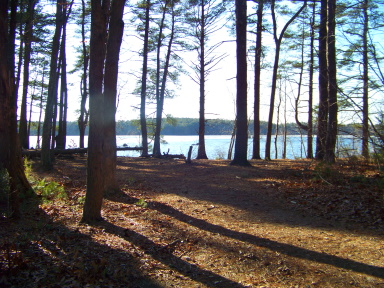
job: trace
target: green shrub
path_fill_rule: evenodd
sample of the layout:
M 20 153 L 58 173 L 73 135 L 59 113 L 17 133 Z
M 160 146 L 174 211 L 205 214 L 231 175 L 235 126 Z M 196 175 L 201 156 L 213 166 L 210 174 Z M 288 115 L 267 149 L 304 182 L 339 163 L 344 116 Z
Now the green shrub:
M 10 191 L 9 182 L 9 175 L 7 170 L 3 168 L 0 168 L 0 217 L 7 217 L 11 214 L 11 210 L 9 206 L 9 195 Z
M 142 208 L 146 208 L 148 205 L 148 203 L 143 199 L 139 199 L 136 203 L 135 201 L 135 205 L 142 207 Z
M 0 203 L 8 203 L 8 197 L 10 189 L 9 184 L 9 175 L 7 170 L 3 168 L 0 168 Z
M 341 176 L 339 171 L 333 168 L 332 165 L 325 162 L 319 162 L 321 163 L 317 164 L 314 170 L 313 176 L 315 179 L 324 181 L 330 184 L 334 184 L 340 181 L 342 177 L 339 176 Z
M 66 194 L 63 186 L 56 182 L 49 182 L 44 179 L 37 181 L 37 183 L 33 187 L 37 194 L 39 194 L 42 198 L 43 202 L 50 202 L 56 200 L 66 200 L 67 198 L 67 194 Z

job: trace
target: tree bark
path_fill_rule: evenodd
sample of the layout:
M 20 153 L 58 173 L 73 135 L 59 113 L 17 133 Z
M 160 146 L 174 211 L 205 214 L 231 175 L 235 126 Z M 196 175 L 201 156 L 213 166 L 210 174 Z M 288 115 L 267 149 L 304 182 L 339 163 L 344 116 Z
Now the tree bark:
M 363 19 L 364 23 L 363 34 L 363 96 L 362 119 L 362 154 L 367 160 L 369 157 L 369 68 L 368 47 L 368 43 L 369 21 L 368 8 L 369 4 L 369 0 L 364 0 L 363 7 Z
M 89 88 L 89 101 L 90 111 L 88 145 L 87 176 L 87 184 L 86 197 L 83 209 L 83 216 L 81 222 L 86 222 L 88 223 L 102 220 L 101 210 L 104 192 L 104 162 L 105 158 L 103 157 L 104 149 L 104 122 L 104 108 L 103 85 L 104 63 L 106 48 L 105 44 L 106 38 L 107 14 L 109 10 L 109 2 L 105 1 L 101 4 L 99 0 L 91 0 L 91 28 L 90 51 Z
M 20 144 L 17 132 L 17 99 L 15 91 L 14 66 L 15 40 L 15 29 L 16 11 L 17 5 L 16 1 L 12 1 L 11 18 L 8 25 L 8 0 L 0 1 L 0 140 L 0 168 L 6 169 L 9 176 L 10 198 L 10 205 L 13 218 L 20 218 L 20 201 L 19 194 L 27 195 L 27 191 L 33 191 L 26 178 L 22 161 Z
M 90 67 L 89 73 L 90 79 L 90 122 L 88 144 L 87 183 L 86 199 L 84 204 L 82 222 L 90 222 L 102 220 L 101 211 L 103 197 L 105 190 L 115 189 L 118 188 L 115 180 L 116 162 L 116 125 L 115 121 L 118 68 L 119 56 L 123 33 L 124 24 L 122 19 L 124 8 L 125 0 L 113 0 L 111 4 L 108 0 L 105 1 L 101 4 L 99 0 L 91 0 L 91 7 L 92 12 L 91 19 Z M 109 34 L 106 33 L 109 27 Z
M 142 146 L 143 148 L 141 156 L 144 157 L 148 157 L 148 136 L 146 116 L 147 81 L 148 67 L 148 52 L 149 36 L 149 32 L 150 10 L 151 4 L 150 0 L 146 0 L 145 17 L 145 29 L 144 36 L 143 59 L 142 77 L 141 88 L 141 94 L 140 115 L 140 119 L 142 139 Z
M 28 123 L 27 116 L 27 104 L 29 81 L 29 67 L 31 56 L 31 52 L 33 32 L 33 24 L 36 0 L 29 0 L 27 10 L 27 19 L 25 24 L 24 39 L 23 79 L 23 89 L 21 105 L 20 109 L 19 130 L 19 135 L 21 144 L 24 149 L 29 149 L 29 137 L 27 123 Z
M 328 0 L 328 35 L 327 39 L 328 51 L 328 67 L 329 83 L 328 87 L 329 91 L 328 106 L 328 114 L 329 112 L 327 131 L 325 160 L 330 163 L 334 163 L 336 158 L 335 153 L 337 137 L 338 125 L 337 115 L 338 113 L 337 88 L 336 67 L 337 66 L 336 59 L 336 44 L 335 29 L 336 23 L 335 19 L 336 7 L 336 0 Z
M 260 152 L 260 91 L 261 83 L 260 79 L 261 73 L 261 67 L 262 45 L 262 32 L 263 28 L 262 24 L 264 0 L 261 0 L 258 2 L 257 17 L 256 46 L 255 51 L 255 69 L 254 74 L 255 72 L 254 85 L 254 120 L 253 143 L 253 150 L 252 159 L 261 159 Z
M 60 48 L 60 52 L 61 74 L 60 72 L 61 79 L 60 83 L 61 85 L 60 89 L 59 114 L 59 122 L 58 133 L 56 137 L 56 147 L 59 149 L 65 149 L 66 145 L 66 137 L 67 107 L 68 92 L 67 85 L 67 72 L 66 65 L 67 67 L 66 56 L 66 33 L 67 15 L 63 24 L 62 31 L 62 36 Z M 64 13 L 66 13 L 66 8 L 64 8 Z
M 315 156 L 317 160 L 324 160 L 325 153 L 326 147 L 326 141 L 328 117 L 328 103 L 329 93 L 328 87 L 329 79 L 328 81 L 327 54 L 327 20 L 328 16 L 327 0 L 321 0 L 320 26 L 319 31 L 319 50 L 318 54 L 319 60 L 319 101 L 317 130 L 316 149 L 316 156 Z
M 167 8 L 170 1 L 166 0 L 164 4 L 162 17 L 159 29 L 159 31 L 156 50 L 157 54 L 156 61 L 156 118 L 155 131 L 154 140 L 153 153 L 154 157 L 161 157 L 160 138 L 161 128 L 162 122 L 163 102 L 161 98 L 160 85 L 160 76 L 161 72 L 160 63 L 160 53 L 162 44 L 163 36 L 163 32 Z
M 315 26 L 316 20 L 315 22 L 316 12 L 316 2 L 313 3 L 312 18 L 311 24 L 310 41 L 310 53 L 309 76 L 309 81 L 308 90 L 309 88 L 308 97 L 308 118 L 307 129 L 308 127 L 307 134 L 307 159 L 313 159 L 313 87 L 314 65 L 314 48 L 315 30 Z
M 42 141 L 42 154 L 41 161 L 44 168 L 49 170 L 53 168 L 54 157 L 52 152 L 51 141 L 53 141 L 54 134 L 53 133 L 53 125 L 55 112 L 54 111 L 55 102 L 57 101 L 57 79 L 58 71 L 57 73 L 58 61 L 58 54 L 60 46 L 60 38 L 62 30 L 63 20 L 63 13 L 62 0 L 57 0 L 56 9 L 56 26 L 54 35 L 52 43 L 52 48 L 50 66 L 50 72 L 48 89 L 48 93 L 43 126 Z
M 230 164 L 232 165 L 247 166 L 251 166 L 247 159 L 248 137 L 247 100 L 247 36 L 246 38 L 247 30 L 247 5 L 246 0 L 235 0 L 236 18 L 236 46 L 237 68 L 237 72 L 236 83 L 237 81 L 236 110 L 237 114 L 236 123 L 237 130 L 236 131 L 235 150 L 234 157 Z
M 105 171 L 104 175 L 105 179 L 105 189 L 106 191 L 119 189 L 115 178 L 116 171 L 116 122 L 115 118 L 116 110 L 117 83 L 118 79 L 118 70 L 120 50 L 124 28 L 123 16 L 125 1 L 127 0 L 113 0 L 111 6 L 108 38 L 105 65 L 104 88 L 104 140 L 104 167 Z
M 206 39 L 205 32 L 205 1 L 201 0 L 201 18 L 199 19 L 200 23 L 200 32 L 199 36 L 200 44 L 200 53 L 199 57 L 200 62 L 199 91 L 199 101 L 200 105 L 199 114 L 199 142 L 197 155 L 197 159 L 208 159 L 206 152 L 205 143 L 205 80 L 206 82 L 205 75 L 205 37 Z
M 85 148 L 84 142 L 85 132 L 88 122 L 88 113 L 86 109 L 86 103 L 88 96 L 88 66 L 89 56 L 87 50 L 85 32 L 85 21 L 86 13 L 85 0 L 82 0 L 81 32 L 82 40 L 83 65 L 83 73 L 81 81 L 80 90 L 81 97 L 80 110 L 80 115 L 78 119 L 79 135 L 79 144 L 80 148 Z

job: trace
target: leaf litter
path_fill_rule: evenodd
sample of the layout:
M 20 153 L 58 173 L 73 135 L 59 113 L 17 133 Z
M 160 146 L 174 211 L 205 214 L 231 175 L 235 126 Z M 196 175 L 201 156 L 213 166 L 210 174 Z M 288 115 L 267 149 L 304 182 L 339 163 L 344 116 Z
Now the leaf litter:
M 317 163 L 307 160 L 252 161 L 253 167 L 233 167 L 225 160 L 194 160 L 189 166 L 180 160 L 164 159 L 118 158 L 117 178 L 122 191 L 108 193 L 103 204 L 103 221 L 92 226 L 79 224 L 85 192 L 86 159 L 76 155 L 75 159 L 59 159 L 55 171 L 48 173 L 40 170 L 37 162 L 33 164 L 35 177 L 63 184 L 68 198 L 37 205 L 30 205 L 18 223 L 1 217 L 0 264 L 0 287 L 384 287 L 384 207 L 383 176 L 374 166 L 364 163 L 360 165 L 349 165 L 348 161 L 340 160 L 332 166 L 322 167 Z

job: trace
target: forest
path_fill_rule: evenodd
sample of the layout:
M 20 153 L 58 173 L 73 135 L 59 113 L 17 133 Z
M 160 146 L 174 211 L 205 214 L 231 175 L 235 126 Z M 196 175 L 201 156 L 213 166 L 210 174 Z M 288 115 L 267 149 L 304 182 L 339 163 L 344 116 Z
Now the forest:
M 15 287 L 381 287 L 384 280 L 384 193 L 384 162 L 383 61 L 384 3 L 380 0 L 234 0 L 1 0 L 0 8 L 0 286 Z M 273 135 L 299 134 L 306 136 L 305 159 L 272 160 Z M 196 160 L 161 151 L 161 135 L 199 135 Z M 207 159 L 205 135 L 231 134 L 233 154 L 228 160 Z M 116 137 L 120 134 L 141 134 L 141 157 L 116 157 Z M 335 148 L 340 134 L 349 134 L 361 140 L 361 154 L 342 159 L 336 157 Z M 86 152 L 68 156 L 55 153 L 67 148 L 66 135 L 79 134 L 79 148 L 87 147 Z M 39 158 L 29 159 L 21 153 L 31 148 L 30 136 L 40 137 Z M 233 109 L 227 119 L 220 119 L 222 109 Z M 260 147 L 260 137 L 265 135 L 265 147 Z M 175 118 L 169 111 L 182 114 Z M 198 118 L 188 117 L 192 111 Z

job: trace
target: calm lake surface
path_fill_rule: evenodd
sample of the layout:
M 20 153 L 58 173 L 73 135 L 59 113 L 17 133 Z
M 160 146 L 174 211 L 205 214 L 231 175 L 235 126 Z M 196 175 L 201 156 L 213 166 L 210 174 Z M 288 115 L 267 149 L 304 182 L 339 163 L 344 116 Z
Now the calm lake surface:
M 176 136 L 165 135 L 163 138 L 164 142 L 161 146 L 161 152 L 168 152 L 169 148 L 169 154 L 182 154 L 187 155 L 190 146 L 193 145 L 192 157 L 195 158 L 197 154 L 197 150 L 198 136 Z M 230 135 L 206 135 L 206 151 L 209 159 L 227 159 L 228 150 L 231 137 Z M 306 141 L 306 136 L 295 135 L 287 136 L 287 159 L 305 158 L 307 149 Z M 337 146 L 338 157 L 343 157 L 359 153 L 361 145 L 358 138 L 351 136 L 339 136 Z M 138 135 L 117 135 L 117 144 L 119 148 L 126 145 L 129 147 L 141 147 L 141 137 Z M 275 149 L 275 137 L 272 138 L 271 157 L 274 158 L 282 158 L 283 146 L 283 136 L 277 136 L 277 157 Z M 75 148 L 79 147 L 79 136 L 67 136 L 67 148 Z M 139 151 L 118 151 L 118 156 L 136 157 L 141 155 Z M 265 151 L 265 142 L 266 136 L 262 136 L 260 140 L 260 155 L 264 159 Z M 36 148 L 37 136 L 30 136 L 30 145 Z M 248 146 L 248 157 L 251 158 L 252 154 L 252 139 L 249 139 Z M 87 143 L 87 135 L 84 142 Z M 150 152 L 152 147 L 150 145 Z M 315 139 L 314 146 L 315 148 Z

